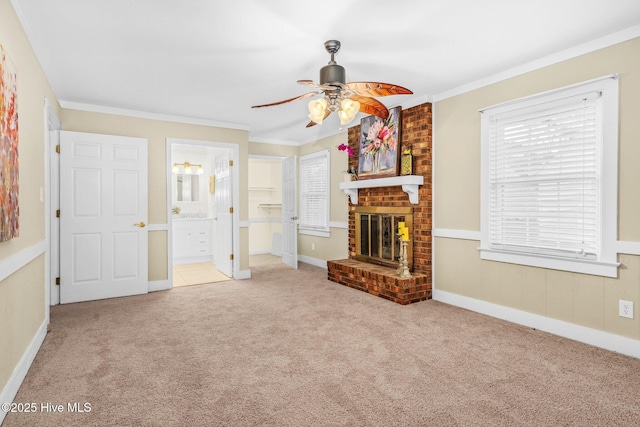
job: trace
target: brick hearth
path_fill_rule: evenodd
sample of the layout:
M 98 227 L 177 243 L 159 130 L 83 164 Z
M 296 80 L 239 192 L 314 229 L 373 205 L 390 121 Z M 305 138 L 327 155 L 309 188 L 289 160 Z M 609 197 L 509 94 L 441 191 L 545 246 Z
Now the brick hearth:
M 429 283 L 427 275 L 416 273 L 411 278 L 403 279 L 396 274 L 395 269 L 371 264 L 352 259 L 328 261 L 328 278 L 334 282 L 384 298 L 403 305 L 425 300 L 431 298 L 431 283 Z
M 328 261 L 328 279 L 402 304 L 407 304 L 431 298 L 432 274 L 431 270 L 432 230 L 432 104 L 426 103 L 403 111 L 400 150 L 410 148 L 413 158 L 413 175 L 424 175 L 424 183 L 419 190 L 419 203 L 414 205 L 409 202 L 408 195 L 398 186 L 359 189 L 358 206 L 384 206 L 401 207 L 408 206 L 413 208 L 413 233 L 411 237 L 413 245 L 413 279 L 400 279 L 393 268 L 383 267 L 358 261 L 352 258 L 356 255 L 354 207 L 349 200 L 349 228 L 348 241 L 349 259 L 345 260 Z M 348 129 L 348 143 L 357 152 L 359 147 L 360 125 Z M 357 168 L 358 156 L 349 157 L 349 167 Z

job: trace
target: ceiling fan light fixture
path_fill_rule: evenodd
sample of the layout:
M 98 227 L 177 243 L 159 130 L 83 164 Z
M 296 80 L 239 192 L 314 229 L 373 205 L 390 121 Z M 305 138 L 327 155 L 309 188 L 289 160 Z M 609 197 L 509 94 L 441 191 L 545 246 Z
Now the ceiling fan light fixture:
M 341 124 L 344 125 L 350 123 L 356 116 L 360 108 L 360 103 L 347 98 L 342 100 L 341 104 L 341 108 L 338 113 L 340 120 Z
M 317 100 L 313 100 L 309 102 L 308 107 L 310 114 L 307 116 L 315 123 L 320 125 L 323 121 L 325 116 L 325 112 L 327 108 L 327 101 L 323 98 Z

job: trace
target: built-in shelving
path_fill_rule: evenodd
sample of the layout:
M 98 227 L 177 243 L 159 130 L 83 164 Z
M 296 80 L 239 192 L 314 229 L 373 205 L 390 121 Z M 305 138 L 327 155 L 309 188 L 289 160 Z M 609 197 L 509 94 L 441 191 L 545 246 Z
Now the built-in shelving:
M 379 187 L 402 186 L 402 190 L 409 195 L 410 204 L 419 204 L 419 193 L 418 195 L 419 186 L 424 184 L 424 176 L 408 175 L 405 176 L 400 176 L 384 178 L 364 179 L 340 183 L 339 188 L 343 190 L 347 196 L 349 196 L 352 204 L 358 204 L 358 190 L 361 188 L 374 188 Z

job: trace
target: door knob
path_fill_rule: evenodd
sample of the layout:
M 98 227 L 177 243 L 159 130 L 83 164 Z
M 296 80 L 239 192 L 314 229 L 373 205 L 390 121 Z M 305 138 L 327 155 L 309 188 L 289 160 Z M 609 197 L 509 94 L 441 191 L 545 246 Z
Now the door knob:
M 142 228 L 146 227 L 146 225 L 144 221 L 141 221 L 141 222 L 133 224 L 134 226 Z
M 291 216 L 291 220 L 295 220 L 294 221 L 298 219 L 298 217 L 296 216 L 292 217 Z

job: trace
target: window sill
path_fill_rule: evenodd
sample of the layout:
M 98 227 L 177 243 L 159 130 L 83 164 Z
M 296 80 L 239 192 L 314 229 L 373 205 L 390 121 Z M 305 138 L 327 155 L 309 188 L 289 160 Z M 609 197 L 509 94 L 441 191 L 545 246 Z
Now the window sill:
M 478 248 L 480 252 L 481 259 L 543 268 L 557 270 L 607 277 L 617 278 L 620 263 L 562 258 L 541 255 L 514 253 L 482 248 Z

